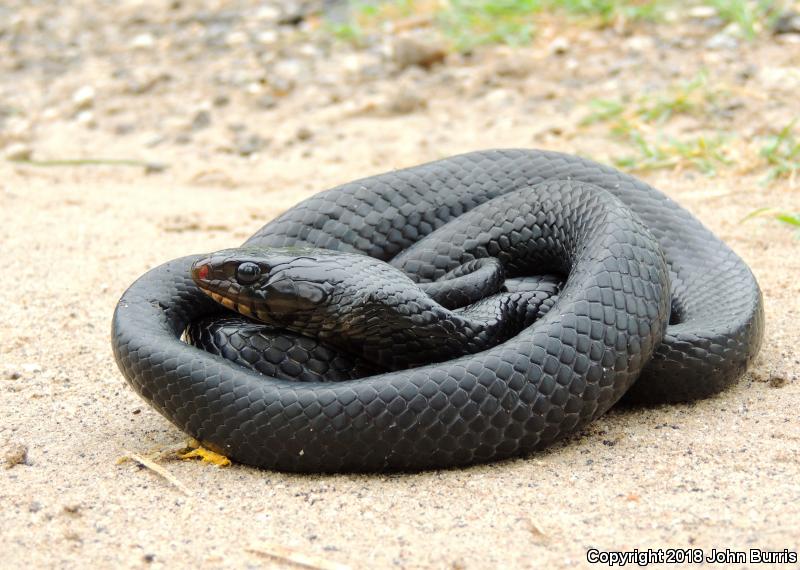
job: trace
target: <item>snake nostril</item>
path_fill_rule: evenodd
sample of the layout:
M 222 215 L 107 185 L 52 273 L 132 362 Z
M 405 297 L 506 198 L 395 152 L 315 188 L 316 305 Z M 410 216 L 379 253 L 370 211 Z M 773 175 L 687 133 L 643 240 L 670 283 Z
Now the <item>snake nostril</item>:
M 210 269 L 208 265 L 204 264 L 199 267 L 197 271 L 197 275 L 199 279 L 206 279 L 208 276 Z

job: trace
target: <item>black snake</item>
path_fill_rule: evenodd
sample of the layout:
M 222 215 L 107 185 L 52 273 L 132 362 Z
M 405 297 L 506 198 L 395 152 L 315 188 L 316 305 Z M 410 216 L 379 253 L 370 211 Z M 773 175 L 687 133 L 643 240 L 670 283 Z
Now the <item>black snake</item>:
M 112 324 L 112 344 L 118 365 L 133 388 L 169 420 L 211 448 L 249 465 L 295 471 L 414 469 L 453 466 L 520 455 L 545 446 L 595 419 L 621 398 L 643 402 L 682 401 L 712 394 L 735 382 L 758 352 L 763 332 L 763 303 L 757 281 L 742 260 L 686 211 L 656 189 L 611 168 L 566 154 L 527 150 L 494 150 L 470 153 L 345 184 L 305 200 L 259 230 L 240 249 L 176 259 L 150 271 L 134 283 L 119 301 Z M 210 294 L 231 308 L 268 321 L 269 327 L 228 315 Z M 235 362 L 182 341 L 187 339 L 232 358 Z

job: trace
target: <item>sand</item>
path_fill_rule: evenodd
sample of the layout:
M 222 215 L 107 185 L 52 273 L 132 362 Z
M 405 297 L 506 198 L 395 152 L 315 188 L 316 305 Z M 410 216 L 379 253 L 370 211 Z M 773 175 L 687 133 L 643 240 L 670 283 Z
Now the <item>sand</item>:
M 25 68 L 4 80 L 4 94 L 16 101 L 13 81 L 34 89 L 25 112 L 35 116 L 36 133 L 25 139 L 39 158 L 105 156 L 165 163 L 166 170 L 149 174 L 140 166 L 46 166 L 0 161 L 0 238 L 4 284 L 0 291 L 0 567 L 67 568 L 245 568 L 349 565 L 354 568 L 549 568 L 585 566 L 587 550 L 616 551 L 657 548 L 798 550 L 800 533 L 800 466 L 798 318 L 800 314 L 798 241 L 788 228 L 768 219 L 740 220 L 762 205 L 800 210 L 800 194 L 788 178 L 762 185 L 763 171 L 744 169 L 745 158 L 710 177 L 683 167 L 647 172 L 643 176 L 692 211 L 749 263 L 764 291 L 767 325 L 764 345 L 755 365 L 736 386 L 704 402 L 612 411 L 581 432 L 545 451 L 524 458 L 463 469 L 392 475 L 290 475 L 237 465 L 221 467 L 175 457 L 188 438 L 132 392 L 115 366 L 109 343 L 110 320 L 116 301 L 128 285 L 148 268 L 174 257 L 237 245 L 272 217 L 313 192 L 358 177 L 478 148 L 536 146 L 608 158 L 605 135 L 579 130 L 577 109 L 599 91 L 591 75 L 583 76 L 587 91 L 559 116 L 559 101 L 542 95 L 540 107 L 529 99 L 540 83 L 567 85 L 561 73 L 581 76 L 537 52 L 521 52 L 540 64 L 544 79 L 508 77 L 470 99 L 448 98 L 445 81 L 433 86 L 428 105 L 402 115 L 355 113 L 343 102 L 309 108 L 306 99 L 289 97 L 275 110 L 254 111 L 238 100 L 215 112 L 216 122 L 186 143 L 172 138 L 154 147 L 143 144 L 156 128 L 152 108 L 169 117 L 188 99 L 197 104 L 211 98 L 210 90 L 192 92 L 191 67 L 170 89 L 133 97 L 106 88 L 105 54 L 94 54 L 78 69 L 49 83 Z M 769 124 L 772 117 L 800 115 L 794 88 L 777 80 L 767 97 L 744 98 L 741 132 L 748 132 L 744 123 Z M 750 61 L 768 61 L 770 68 L 789 69 L 798 45 L 777 46 L 766 39 L 718 61 L 729 78 Z M 49 104 L 98 76 L 94 127 L 71 114 L 46 113 Z M 270 147 L 247 158 L 218 146 L 230 122 L 247 121 L 273 140 Z M 454 62 L 453 76 L 472 79 L 510 55 L 501 49 L 476 63 Z M 124 135 L 114 125 L 139 117 L 144 127 Z M 134 455 L 153 461 L 169 478 L 129 458 Z M 309 126 L 314 137 L 294 135 Z M 406 81 L 430 81 L 418 73 Z M 388 94 L 393 82 L 377 83 Z

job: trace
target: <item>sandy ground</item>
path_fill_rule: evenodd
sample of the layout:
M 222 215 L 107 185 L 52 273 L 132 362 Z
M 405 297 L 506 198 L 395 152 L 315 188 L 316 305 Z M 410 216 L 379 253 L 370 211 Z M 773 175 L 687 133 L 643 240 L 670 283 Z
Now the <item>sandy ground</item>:
M 175 58 L 162 27 L 178 18 L 140 2 L 127 7 L 89 17 L 65 9 L 57 15 L 86 34 L 128 34 L 135 45 L 106 53 L 83 40 L 75 43 L 82 56 L 60 72 L 47 71 L 57 57 L 35 55 L 37 18 L 50 22 L 39 5 L 11 7 L 23 38 L 6 61 L 1 99 L 17 110 L 5 120 L 4 143 L 26 145 L 35 159 L 120 158 L 162 163 L 167 168 L 152 174 L 137 166 L 90 165 L 50 166 L 0 161 L 0 238 L 5 286 L 0 289 L 3 328 L 0 347 L 0 567 L 234 567 L 289 567 L 301 553 L 312 567 L 489 568 L 584 567 L 586 551 L 668 548 L 799 550 L 800 529 L 800 465 L 798 317 L 800 313 L 798 241 L 787 228 L 769 220 L 739 221 L 763 205 L 800 210 L 800 195 L 787 178 L 767 185 L 746 149 L 768 127 L 800 115 L 797 99 L 799 44 L 766 38 L 722 52 L 702 49 L 705 31 L 690 27 L 684 36 L 693 60 L 674 48 L 635 47 L 657 33 L 649 30 L 617 38 L 613 32 L 584 30 L 572 36 L 569 58 L 593 63 L 575 68 L 546 49 L 552 33 L 528 51 L 488 50 L 473 61 L 456 58 L 432 73 L 415 68 L 364 81 L 357 94 L 318 84 L 278 95 L 278 104 L 252 102 L 265 94 L 212 81 L 208 76 L 238 58 L 241 43 L 214 58 Z M 699 68 L 714 69 L 715 79 L 734 91 L 733 116 L 710 119 L 737 134 L 734 164 L 709 177 L 684 166 L 642 174 L 692 211 L 751 264 L 766 297 L 767 333 L 757 364 L 733 389 L 706 401 L 647 409 L 613 410 L 583 432 L 544 452 L 522 459 L 464 469 L 400 475 L 297 476 L 234 465 L 225 469 L 173 457 L 187 438 L 143 402 L 125 383 L 112 358 L 108 335 L 113 307 L 124 289 L 145 270 L 170 258 L 236 245 L 277 214 L 311 193 L 350 179 L 478 148 L 538 146 L 609 159 L 619 144 L 606 133 L 578 125 L 590 99 L 692 77 Z M 136 75 L 167 68 L 173 77 L 166 86 L 143 92 L 120 89 L 120 61 Z M 397 85 L 410 85 L 426 99 L 402 109 L 381 106 L 398 91 Z M 182 488 L 133 461 L 119 461 L 131 453 L 150 458 L 182 484 Z M 270 140 L 256 152 L 236 147 L 242 129 Z M 709 117 L 679 119 L 676 129 L 690 132 Z M 155 49 L 138 28 L 148 23 L 157 28 Z M 621 61 L 622 70 L 608 80 L 597 69 Z M 211 126 L 193 124 L 199 110 L 210 110 Z M 74 94 L 88 84 L 95 91 L 89 99 Z M 345 66 L 364 55 L 345 52 Z M 140 54 L 148 45 L 160 55 Z

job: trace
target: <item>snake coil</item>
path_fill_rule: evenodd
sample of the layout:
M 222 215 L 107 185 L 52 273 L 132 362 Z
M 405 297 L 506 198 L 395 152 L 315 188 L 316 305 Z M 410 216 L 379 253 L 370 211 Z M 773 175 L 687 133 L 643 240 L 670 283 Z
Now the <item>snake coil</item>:
M 208 446 L 246 464 L 291 471 L 353 471 L 447 467 L 520 455 L 541 448 L 589 423 L 622 398 L 642 402 L 669 402 L 699 398 L 722 390 L 740 376 L 758 352 L 763 332 L 762 296 L 754 276 L 742 260 L 689 213 L 659 191 L 634 178 L 588 160 L 554 152 L 527 150 L 491 150 L 461 155 L 348 183 L 305 200 L 259 230 L 244 245 L 257 248 L 312 247 L 371 256 L 401 269 L 416 282 L 431 282 L 470 258 L 496 257 L 518 274 L 535 269 L 568 276 L 550 311 L 510 339 L 481 351 L 442 362 L 334 382 L 311 378 L 301 382 L 265 376 L 180 340 L 187 327 L 221 310 L 190 278 L 190 268 L 200 255 L 173 260 L 146 273 L 123 294 L 113 315 L 112 344 L 117 364 L 132 387 L 171 422 Z M 307 360 L 325 348 L 308 339 L 299 348 Z M 288 359 L 288 347 L 277 356 Z

